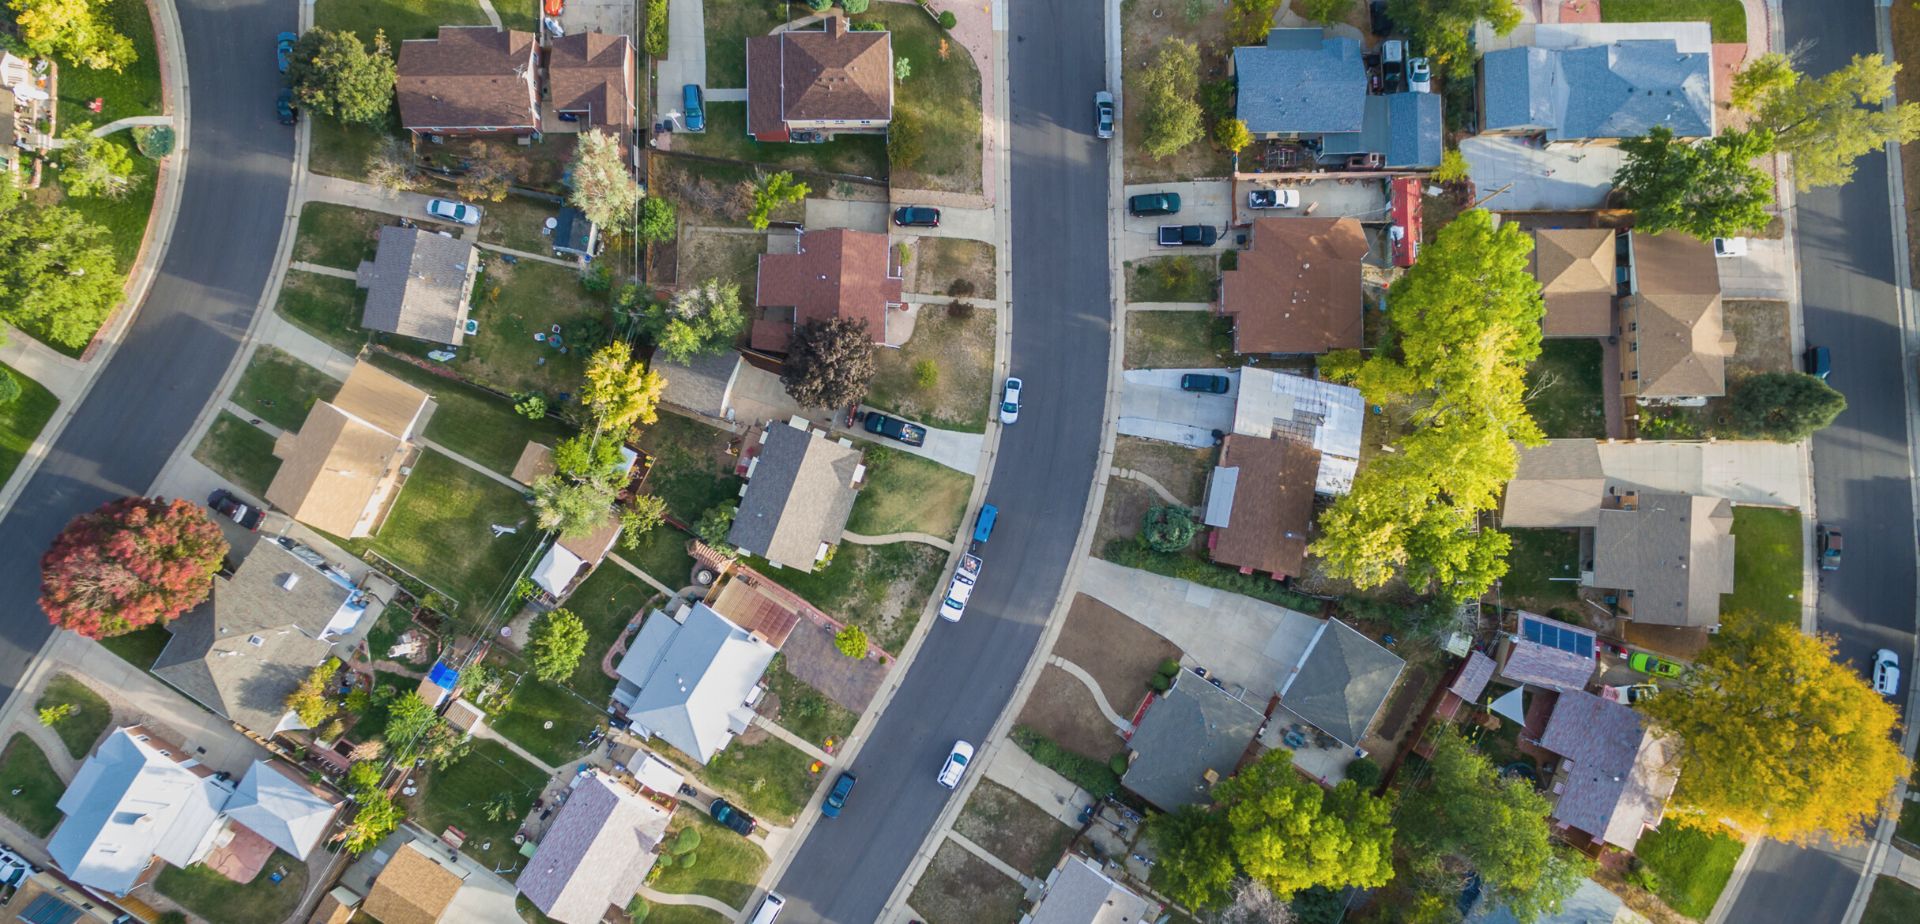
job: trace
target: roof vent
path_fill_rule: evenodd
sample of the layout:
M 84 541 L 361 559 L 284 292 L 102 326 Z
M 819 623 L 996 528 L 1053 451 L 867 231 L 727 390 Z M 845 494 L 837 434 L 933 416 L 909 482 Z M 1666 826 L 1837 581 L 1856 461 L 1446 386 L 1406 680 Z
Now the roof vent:
M 279 585 L 282 589 L 290 591 L 297 585 L 300 577 L 297 573 L 290 573 L 282 574 Z

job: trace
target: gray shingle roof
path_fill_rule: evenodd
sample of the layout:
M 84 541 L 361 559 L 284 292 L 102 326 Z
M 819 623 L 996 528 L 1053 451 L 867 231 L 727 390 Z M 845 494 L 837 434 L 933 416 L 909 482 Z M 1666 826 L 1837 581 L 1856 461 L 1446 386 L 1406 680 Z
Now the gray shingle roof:
M 1349 746 L 1358 744 L 1394 686 L 1405 661 L 1337 619 L 1328 621 L 1314 636 L 1296 669 L 1280 689 L 1281 702 L 1291 711 Z
M 1210 800 L 1206 771 L 1212 770 L 1220 780 L 1232 775 L 1263 720 L 1263 714 L 1189 671 L 1179 672 L 1173 686 L 1146 710 L 1129 742 L 1136 753 L 1122 780 L 1124 786 L 1166 811 L 1190 804 L 1204 804 Z
M 231 818 L 295 857 L 304 860 L 327 832 L 339 808 L 339 803 L 323 796 L 289 774 L 286 763 L 255 760 L 224 810 Z
M 1732 512 L 1729 500 L 1693 495 L 1639 493 L 1635 509 L 1601 509 L 1595 535 L 1593 585 L 1599 587 L 1633 592 L 1630 618 L 1642 624 L 1706 628 L 1720 624 L 1720 596 L 1734 591 L 1734 538 L 1731 534 Z
M 376 259 L 359 264 L 357 284 L 368 290 L 361 326 L 436 343 L 458 345 L 462 341 L 469 308 L 468 299 L 478 268 L 478 255 L 474 244 L 419 229 L 388 226 L 381 228 Z
M 1117 883 L 1100 870 L 1094 862 L 1079 856 L 1069 856 L 1051 881 L 1031 912 L 1028 924 L 1139 924 L 1148 920 L 1159 910 L 1158 906 Z
M 743 703 L 777 652 L 774 648 L 699 602 L 684 612 L 684 624 L 656 609 L 649 615 L 617 668 L 621 679 L 614 698 L 627 708 L 627 715 L 638 726 L 705 764 L 750 720 Z
M 1589 439 L 1558 439 L 1536 446 L 1519 446 L 1516 474 L 1507 486 L 1502 513 L 1502 525 L 1511 528 L 1574 528 L 1596 526 L 1606 482 L 1602 469 L 1596 441 Z
M 1522 47 L 1491 51 L 1483 57 L 1484 127 L 1490 131 L 1544 130 L 1549 140 L 1638 137 L 1656 126 L 1665 126 L 1681 139 L 1713 135 L 1713 103 L 1711 57 L 1709 53 L 1681 53 L 1673 41 L 1648 39 L 1569 49 Z
M 1234 69 L 1238 86 L 1236 113 L 1254 134 L 1318 134 L 1362 131 L 1368 81 L 1358 42 L 1348 37 L 1322 37 L 1317 46 L 1299 47 L 1298 37 L 1284 33 L 1321 33 L 1316 29 L 1292 30 L 1276 29 L 1271 34 L 1267 45 L 1234 48 Z
M 550 918 L 565 924 L 598 924 L 611 905 L 625 906 L 657 859 L 656 849 L 665 836 L 670 812 L 596 770 L 582 777 L 573 787 L 568 798 L 517 881 L 517 889 Z
M 81 766 L 56 805 L 65 817 L 47 844 L 48 854 L 69 877 L 82 884 L 123 896 L 133 888 L 155 855 L 181 868 L 201 858 L 209 845 L 219 813 L 232 794 L 214 779 L 197 775 L 178 762 L 180 755 L 162 755 L 139 727 L 116 729 Z
M 1659 823 L 1676 781 L 1672 739 L 1650 735 L 1633 709 L 1581 691 L 1561 692 L 1541 739 L 1541 747 L 1563 758 L 1564 789 L 1551 812 L 1554 818 L 1595 837 L 1631 851 L 1644 830 Z
M 728 537 L 729 543 L 784 566 L 812 572 L 822 542 L 834 546 L 840 541 L 857 494 L 853 484 L 863 456 L 859 450 L 807 430 L 778 422 L 770 425 Z
M 656 369 L 668 380 L 661 398 L 664 403 L 710 418 L 725 419 L 741 358 L 735 350 L 729 349 L 722 353 L 696 355 L 681 363 L 661 358 L 656 363 Z
M 1555 646 L 1529 640 L 1523 634 L 1512 637 L 1507 659 L 1500 672 L 1502 677 L 1510 681 L 1558 690 L 1562 689 L 1579 690 L 1584 688 L 1595 672 L 1597 665 L 1593 654 L 1583 656 Z M 1519 617 L 1523 624 L 1530 621 L 1551 627 L 1557 635 L 1579 635 L 1585 637 L 1587 651 L 1597 648 L 1596 634 L 1588 630 L 1545 617 L 1522 611 Z

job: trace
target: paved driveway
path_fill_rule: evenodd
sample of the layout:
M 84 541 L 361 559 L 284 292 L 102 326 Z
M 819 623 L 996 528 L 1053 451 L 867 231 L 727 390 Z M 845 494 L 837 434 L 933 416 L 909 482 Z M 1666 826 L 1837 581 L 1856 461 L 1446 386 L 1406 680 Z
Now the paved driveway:
M 1792 297 L 1796 279 L 1794 266 L 1795 256 L 1784 240 L 1748 239 L 1749 252 L 1744 256 L 1720 258 L 1717 263 L 1723 296 L 1731 298 L 1761 298 L 1786 300 Z
M 1482 204 L 1491 210 L 1580 210 L 1601 207 L 1611 187 L 1611 179 L 1625 158 L 1617 147 L 1601 145 L 1583 147 L 1569 146 L 1541 149 L 1507 137 L 1481 136 L 1463 140 L 1459 149 L 1470 165 L 1470 175 L 1479 194 L 1487 197 Z
M 897 229 L 903 236 L 959 238 L 993 242 L 996 238 L 994 212 L 989 208 L 970 208 L 941 206 L 940 226 L 936 228 L 913 227 Z M 890 222 L 891 209 L 887 209 L 885 221 Z M 913 203 L 902 200 L 894 205 L 904 205 Z
M 889 229 L 889 208 L 886 202 L 841 200 L 811 197 L 806 199 L 804 220 L 806 228 L 818 230 L 842 228 L 885 234 Z
M 1180 213 L 1168 216 L 1124 216 L 1121 259 L 1129 261 L 1155 256 L 1174 256 L 1190 253 L 1216 253 L 1227 248 L 1233 238 L 1225 230 L 1233 219 L 1232 182 L 1225 180 L 1213 181 L 1152 184 L 1127 186 L 1124 191 L 1126 196 L 1152 192 L 1177 192 L 1182 200 Z M 1222 232 L 1220 239 L 1214 248 L 1182 247 L 1160 247 L 1157 242 L 1158 228 L 1164 224 L 1209 224 Z
M 629 0 L 567 0 L 560 20 L 565 33 L 572 34 L 587 32 L 600 32 L 613 35 L 636 35 L 635 20 L 637 4 Z M 495 0 L 497 7 L 533 2 L 531 0 Z M 697 1 L 694 5 L 693 23 L 701 23 L 700 9 Z M 680 4 L 673 4 L 668 13 L 678 12 Z
M 1390 203 L 1387 181 L 1380 179 L 1342 181 L 1338 178 L 1313 181 L 1261 182 L 1241 183 L 1233 204 L 1236 224 L 1244 224 L 1260 218 L 1314 217 L 1318 218 L 1351 217 L 1366 221 L 1379 221 L 1388 217 Z M 1274 189 L 1287 188 L 1298 192 L 1302 201 L 1299 208 L 1254 210 L 1247 207 L 1247 193 L 1256 189 Z
M 668 113 L 681 110 L 683 85 L 691 83 L 706 86 L 706 69 L 703 0 L 669 0 L 669 55 L 657 61 L 655 118 L 665 120 Z M 571 20 L 563 24 L 572 32 Z M 569 4 L 568 15 L 573 14 Z
M 1238 389 L 1238 377 L 1223 369 L 1167 369 L 1163 370 L 1128 370 L 1123 375 L 1117 430 L 1122 434 L 1177 443 L 1198 448 L 1214 445 L 1213 431 L 1231 432 Z M 1228 374 L 1233 383 L 1226 394 L 1205 394 L 1182 391 L 1178 384 L 1182 374 L 1195 373 Z
M 984 442 L 984 434 L 953 431 L 927 427 L 927 436 L 924 445 L 916 447 L 867 433 L 863 428 L 836 428 L 836 432 L 852 436 L 899 451 L 923 457 L 970 475 L 976 475 Z M 862 404 L 861 411 L 874 410 Z

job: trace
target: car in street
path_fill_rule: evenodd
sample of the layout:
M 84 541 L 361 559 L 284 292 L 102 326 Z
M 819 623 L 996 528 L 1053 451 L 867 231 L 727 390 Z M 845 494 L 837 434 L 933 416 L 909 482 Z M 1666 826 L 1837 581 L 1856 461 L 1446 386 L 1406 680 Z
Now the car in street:
M 1181 198 L 1178 193 L 1162 192 L 1137 194 L 1128 199 L 1129 214 L 1136 217 L 1170 215 L 1179 213 L 1181 206 Z
M 955 622 L 960 620 L 983 567 L 983 562 L 975 555 L 965 553 L 957 567 L 941 604 L 940 615 L 943 620 Z
M 216 489 L 208 499 L 208 507 L 248 530 L 257 532 L 264 517 L 264 511 L 259 507 L 245 503 L 226 489 Z
M 710 806 L 709 813 L 715 821 L 744 837 L 751 834 L 755 826 L 755 819 L 724 799 L 716 798 Z
M 1715 256 L 1719 258 L 1744 257 L 1749 251 L 1749 241 L 1745 238 L 1714 238 L 1713 245 Z
M 1097 138 L 1110 140 L 1113 136 L 1115 116 L 1114 99 L 1110 92 L 1103 90 L 1095 93 L 1094 102 Z
M 293 92 L 291 88 L 282 88 L 277 95 L 275 103 L 277 118 L 282 125 L 292 126 L 296 124 L 299 110 L 294 104 Z
M 1196 373 L 1188 373 L 1181 376 L 1179 388 L 1183 391 L 1210 394 L 1226 394 L 1231 388 L 1231 380 L 1227 375 Z
M 997 507 L 992 504 L 983 504 L 976 518 L 976 524 L 972 540 L 974 551 L 979 546 L 988 542 L 997 521 Z
M 1826 380 L 1829 376 L 1831 371 L 1831 359 L 1829 347 L 1821 346 L 1809 346 L 1803 354 L 1804 370 L 1807 374 Z
M 1685 670 L 1680 664 L 1660 658 L 1648 652 L 1635 652 L 1629 660 L 1629 667 L 1636 672 L 1659 677 L 1679 677 Z
M 1888 697 L 1896 696 L 1899 691 L 1900 668 L 1897 654 L 1889 649 L 1880 649 L 1875 656 L 1872 677 L 1873 686 L 1876 692 Z
M 1409 60 L 1407 66 L 1408 88 L 1411 92 L 1422 93 L 1430 93 L 1432 89 L 1430 63 L 1428 58 L 1420 57 Z
M 1217 229 L 1210 225 L 1192 224 L 1194 225 L 1161 225 L 1158 229 L 1158 243 L 1162 246 L 1172 247 L 1181 246 L 1213 246 L 1217 240 Z
M 474 206 L 445 199 L 434 198 L 429 200 L 426 207 L 427 214 L 433 217 L 465 225 L 476 225 L 480 219 L 480 210 Z
M 951 790 L 957 788 L 974 754 L 974 747 L 965 740 L 957 740 L 953 746 L 938 775 L 938 780 L 942 786 Z
M 940 222 L 940 212 L 937 208 L 921 206 L 905 206 L 896 210 L 893 217 L 895 225 L 905 227 L 938 227 Z
M 291 56 L 299 35 L 292 32 L 280 32 L 276 40 L 276 54 L 278 70 L 282 74 L 286 74 L 289 69 Z
M 683 88 L 683 122 L 686 132 L 703 132 L 705 127 L 704 122 L 704 110 L 702 90 L 698 84 L 686 84 Z
M 867 432 L 889 438 L 911 446 L 923 446 L 927 434 L 924 427 L 875 411 L 867 411 L 863 419 L 863 427 Z
M 1821 523 L 1817 530 L 1817 539 L 1819 555 L 1819 571 L 1839 571 L 1843 555 L 1844 543 L 1842 531 Z
M 1017 422 L 1021 406 L 1021 401 L 1023 386 L 1022 380 L 1016 377 L 1007 377 L 1003 387 L 1003 397 L 999 411 L 1000 420 L 1003 425 L 1012 425 Z
M 857 777 L 850 771 L 841 773 L 823 803 L 821 809 L 822 815 L 829 817 L 837 817 L 843 808 L 847 798 L 854 787 Z
M 1300 203 L 1299 191 L 1294 189 L 1256 189 L 1248 192 L 1248 208 L 1256 210 L 1281 208 L 1286 209 L 1298 208 Z

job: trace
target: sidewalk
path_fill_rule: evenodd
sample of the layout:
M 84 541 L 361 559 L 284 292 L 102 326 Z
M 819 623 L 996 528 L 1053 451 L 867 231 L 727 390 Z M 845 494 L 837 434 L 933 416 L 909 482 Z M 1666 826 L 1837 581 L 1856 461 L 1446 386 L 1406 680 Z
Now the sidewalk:
M 985 769 L 986 778 L 1010 789 L 1067 825 L 1078 829 L 1080 809 L 1095 802 L 1092 796 L 1052 770 L 1041 765 L 1019 747 L 1009 745 L 998 748 Z

